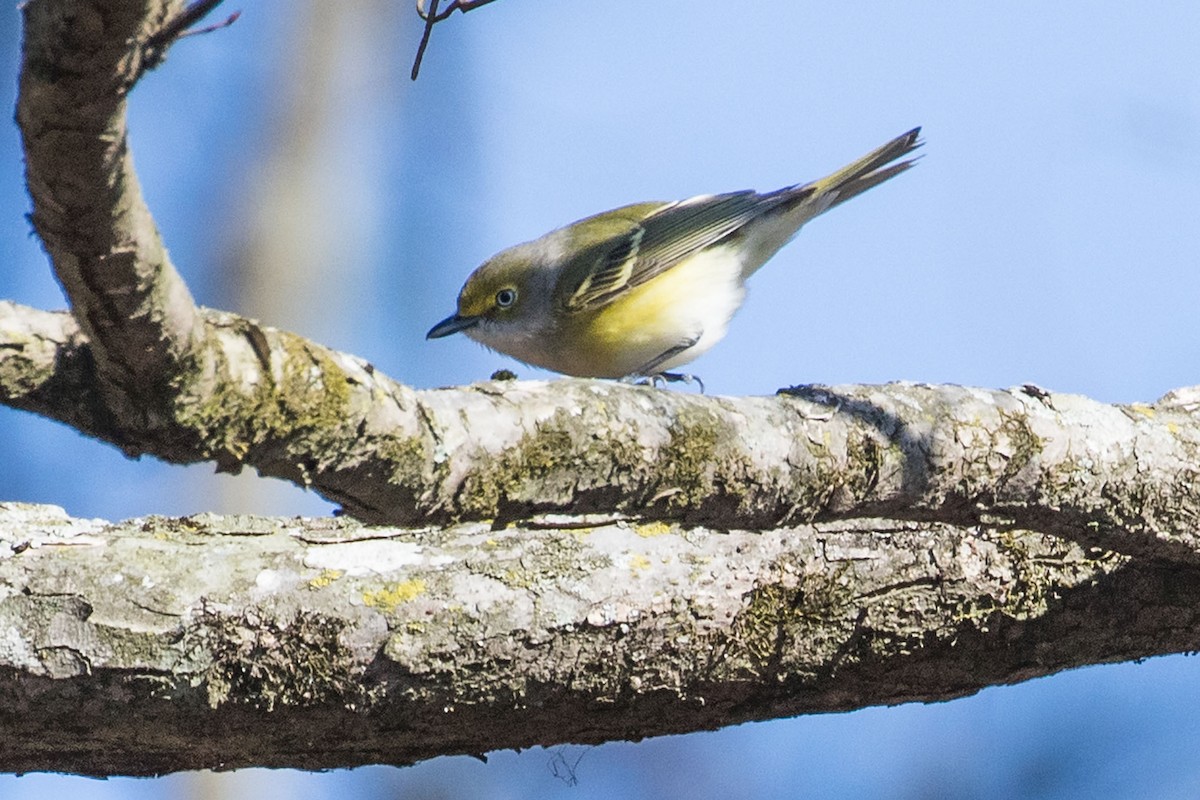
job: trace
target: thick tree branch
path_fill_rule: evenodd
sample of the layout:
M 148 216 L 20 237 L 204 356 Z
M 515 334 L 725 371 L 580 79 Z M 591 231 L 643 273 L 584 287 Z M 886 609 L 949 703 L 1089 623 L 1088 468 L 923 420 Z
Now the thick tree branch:
M 262 765 L 319 768 L 368 763 L 407 763 L 439 754 L 639 737 L 807 712 L 962 696 L 989 684 L 1018 681 L 1069 667 L 1200 648 L 1200 574 L 1195 567 L 1131 559 L 1026 531 L 887 521 L 790 526 L 768 534 L 656 523 L 588 525 L 576 518 L 567 529 L 457 525 L 444 530 L 365 528 L 351 521 L 198 517 L 135 520 L 117 525 L 70 519 L 51 507 L 0 505 L 0 618 L 6 632 L 0 651 L 0 713 L 6 721 L 0 769 L 145 774 L 188 768 Z
M 212 458 L 229 470 L 248 463 L 263 473 L 306 484 L 368 522 L 414 524 L 473 519 L 521 520 L 547 513 L 598 513 L 745 529 L 770 529 L 802 522 L 886 517 L 969 526 L 980 524 L 1022 527 L 1119 552 L 1183 561 L 1195 560 L 1200 509 L 1200 405 L 1185 390 L 1152 405 L 1110 406 L 1076 396 L 1023 389 L 1004 391 L 921 385 L 796 388 L 774 398 L 710 398 L 600 381 L 490 382 L 459 390 L 414 391 L 389 380 L 361 361 L 234 315 L 203 311 L 222 355 L 200 396 L 182 395 L 177 408 L 206 445 L 149 439 L 104 408 L 87 348 L 64 317 L 0 303 L 0 401 L 56 417 L 126 448 L 180 463 Z M 78 382 L 63 395 L 64 381 Z

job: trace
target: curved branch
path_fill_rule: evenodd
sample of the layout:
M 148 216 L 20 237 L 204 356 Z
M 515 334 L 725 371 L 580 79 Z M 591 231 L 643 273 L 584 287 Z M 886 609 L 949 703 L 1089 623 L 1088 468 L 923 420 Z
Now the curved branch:
M 102 392 L 118 412 L 144 415 L 167 402 L 172 384 L 202 345 L 204 327 L 187 287 L 170 262 L 154 222 L 142 196 L 129 148 L 126 119 L 126 97 L 144 66 L 146 46 L 182 3 L 164 0 L 67 2 L 37 0 L 22 5 L 25 33 L 17 112 L 25 153 L 27 183 L 34 204 L 30 218 L 49 255 L 82 330 L 91 342 Z

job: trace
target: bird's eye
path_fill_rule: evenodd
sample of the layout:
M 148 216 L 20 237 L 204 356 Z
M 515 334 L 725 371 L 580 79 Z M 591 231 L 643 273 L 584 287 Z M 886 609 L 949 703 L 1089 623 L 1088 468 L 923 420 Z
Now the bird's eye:
M 495 297 L 496 305 L 500 308 L 506 308 L 510 307 L 516 302 L 517 296 L 516 290 L 512 288 L 505 288 L 498 291 Z

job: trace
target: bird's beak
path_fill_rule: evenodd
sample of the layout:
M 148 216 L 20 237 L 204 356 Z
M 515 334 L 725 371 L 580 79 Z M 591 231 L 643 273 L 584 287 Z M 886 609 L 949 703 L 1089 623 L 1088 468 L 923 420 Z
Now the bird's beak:
M 458 314 L 454 314 L 438 323 L 429 330 L 426 337 L 428 339 L 440 338 L 469 329 L 477 324 L 480 318 L 476 316 L 462 316 Z

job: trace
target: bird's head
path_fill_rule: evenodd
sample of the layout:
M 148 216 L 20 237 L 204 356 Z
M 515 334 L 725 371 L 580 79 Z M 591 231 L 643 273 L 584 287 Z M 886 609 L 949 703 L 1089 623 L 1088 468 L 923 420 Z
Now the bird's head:
M 434 326 L 427 334 L 428 339 L 438 338 L 461 332 L 494 349 L 509 353 L 523 349 L 518 346 L 521 340 L 544 334 L 553 323 L 550 305 L 553 292 L 553 274 L 545 268 L 536 251 L 528 245 L 519 245 L 498 254 L 479 267 L 468 277 L 459 294 L 456 313 Z

